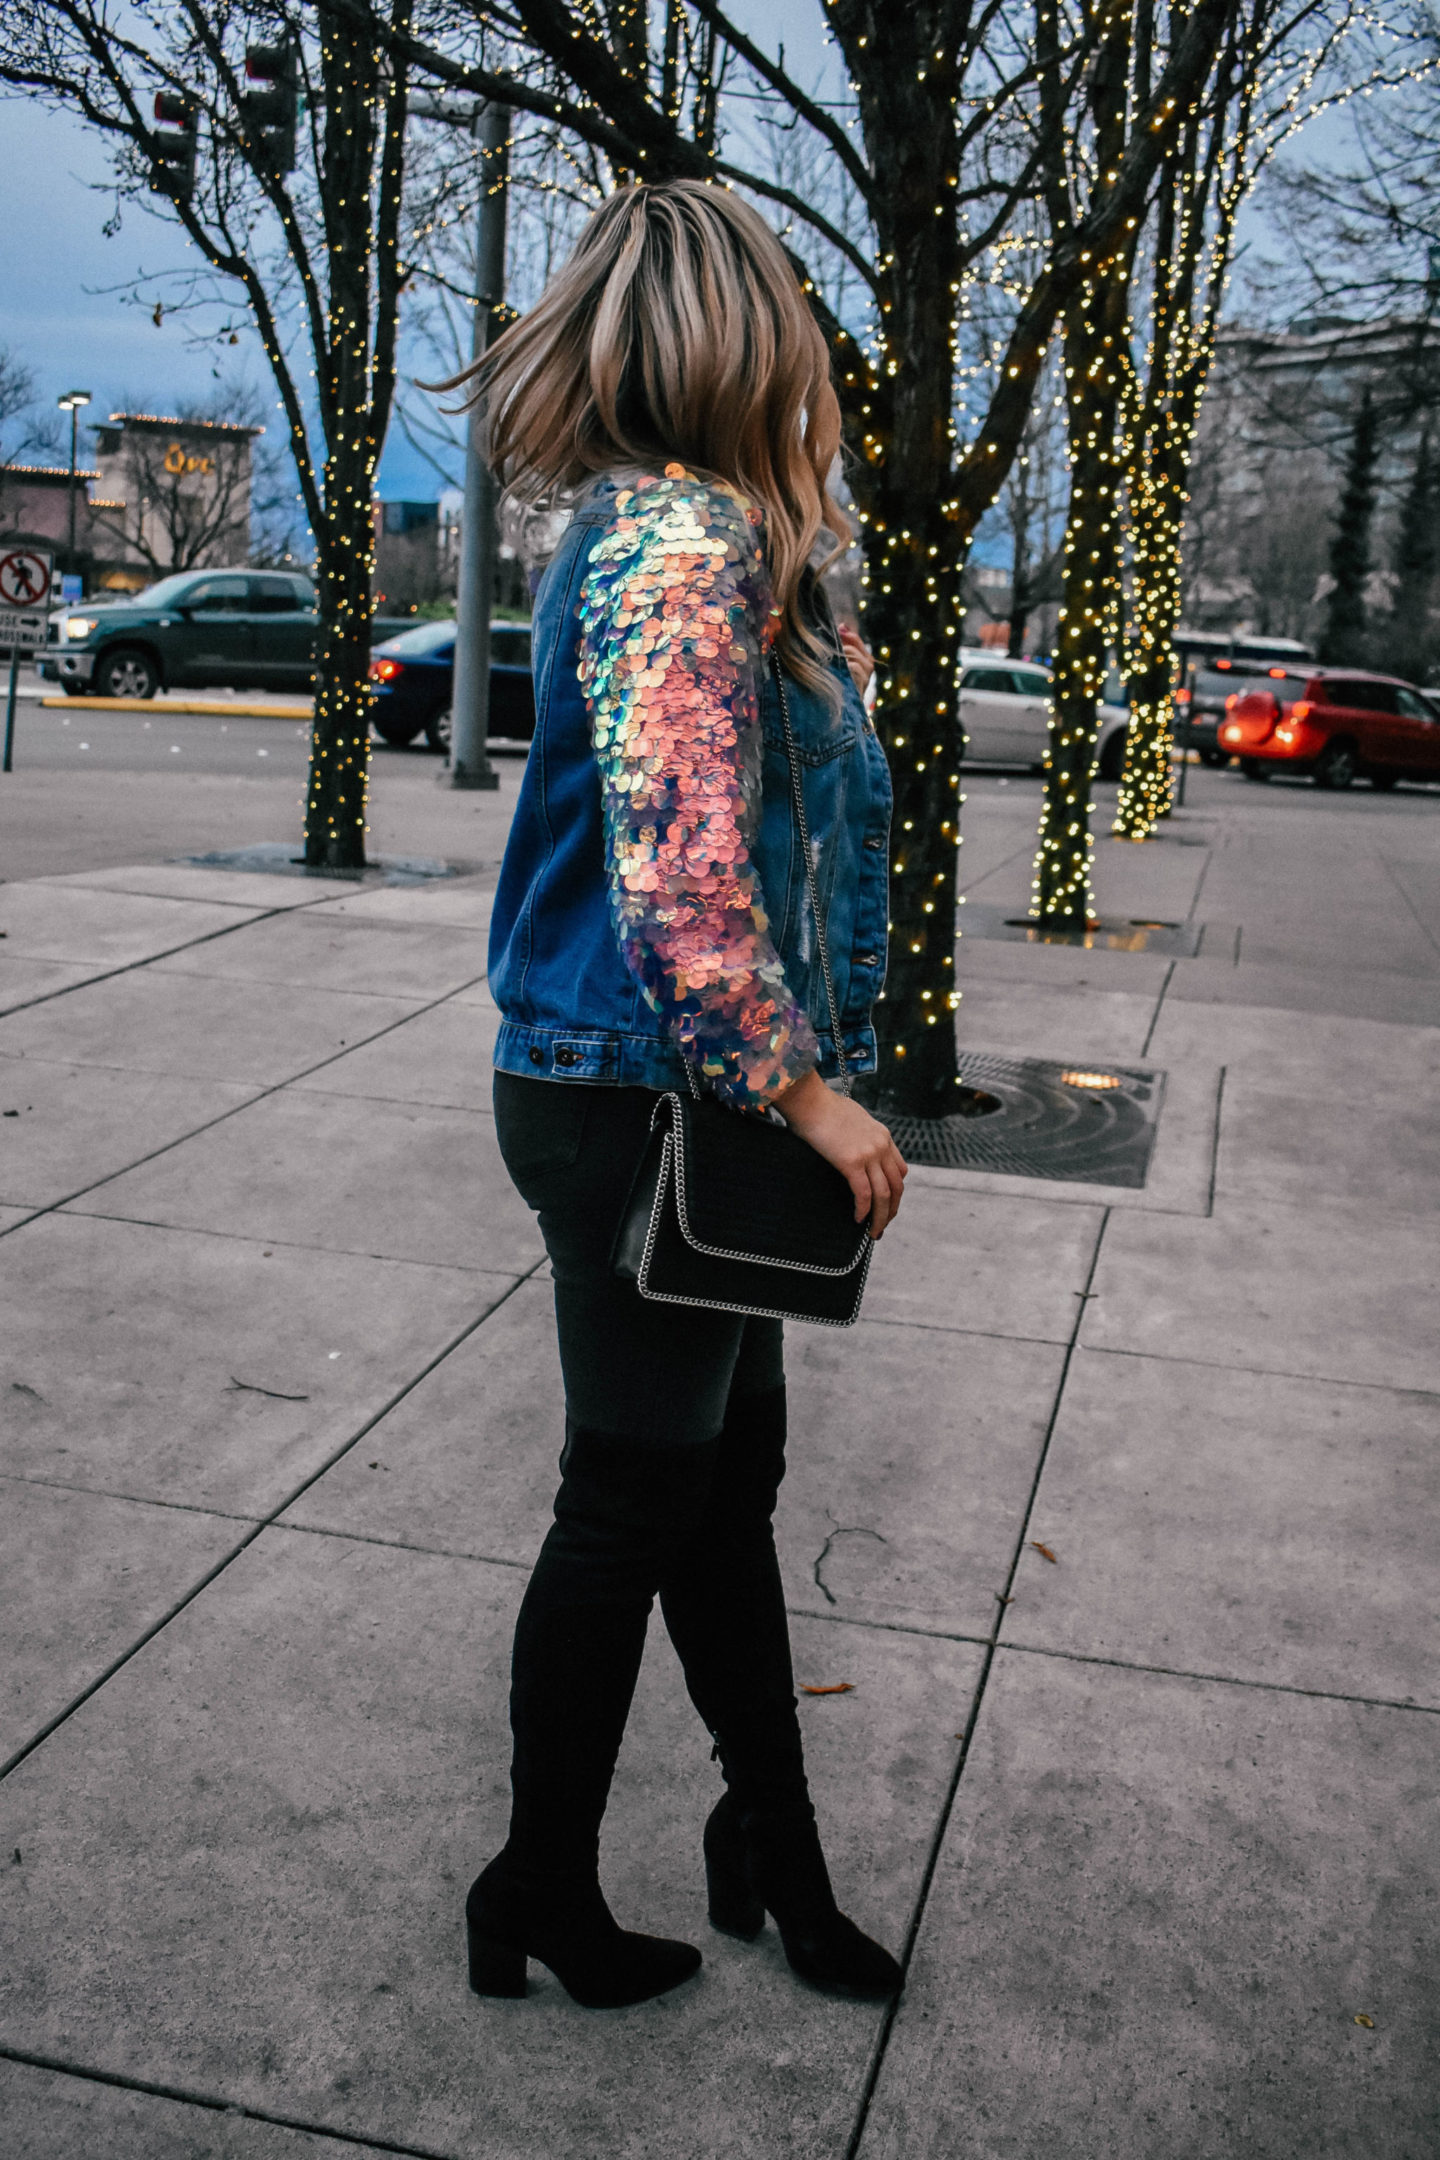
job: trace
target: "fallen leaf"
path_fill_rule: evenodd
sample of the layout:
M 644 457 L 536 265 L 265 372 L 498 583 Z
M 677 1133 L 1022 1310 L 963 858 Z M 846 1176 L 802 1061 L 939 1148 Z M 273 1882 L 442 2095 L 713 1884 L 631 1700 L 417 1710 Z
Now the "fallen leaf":
M 998 1603 L 1003 1607 L 1007 1606 L 1014 1601 L 1013 1596 L 999 1593 L 992 1593 Z
M 809 1696 L 824 1696 L 841 1694 L 853 1691 L 853 1684 L 847 1682 L 823 1686 L 801 1685 L 799 1692 Z
M 1030 1540 L 1032 1547 L 1040 1553 L 1045 1559 L 1053 1564 L 1058 1564 L 1057 1556 L 1050 1547 L 1038 1540 Z
M 1358 2025 L 1367 2029 L 1374 2029 L 1374 2019 L 1367 2013 L 1361 2012 L 1355 2014 L 1353 2021 Z

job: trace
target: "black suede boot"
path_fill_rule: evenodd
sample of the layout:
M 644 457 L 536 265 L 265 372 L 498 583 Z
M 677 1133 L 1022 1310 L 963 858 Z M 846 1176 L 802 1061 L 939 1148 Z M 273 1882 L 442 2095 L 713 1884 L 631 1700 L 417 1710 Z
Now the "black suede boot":
M 482 1994 L 523 1995 L 527 1955 L 548 1965 L 573 1997 L 587 2007 L 619 2007 L 673 1988 L 700 1967 L 700 1952 L 691 1945 L 622 1931 L 609 1913 L 598 1883 L 598 1835 L 643 1653 L 648 1614 L 661 1574 L 687 1542 L 708 1495 L 717 1443 L 664 1447 L 576 1427 L 567 1436 L 555 1516 L 523 1601 L 515 1638 L 511 1697 L 513 1802 L 509 1840 L 472 1886 L 466 1907 L 471 1985 Z
M 728 1406 L 707 1511 L 685 1550 L 661 1582 L 662 1613 L 683 1665 L 689 1694 L 715 1739 L 728 1790 L 707 1822 L 704 1843 L 711 1922 L 724 1932 L 753 1940 L 771 1912 L 793 1969 L 817 1986 L 870 1999 L 889 1999 L 903 1983 L 900 1965 L 840 1911 L 831 1887 L 806 1780 L 781 1579 L 771 1522 L 784 1470 L 786 1402 L 784 1387 Z

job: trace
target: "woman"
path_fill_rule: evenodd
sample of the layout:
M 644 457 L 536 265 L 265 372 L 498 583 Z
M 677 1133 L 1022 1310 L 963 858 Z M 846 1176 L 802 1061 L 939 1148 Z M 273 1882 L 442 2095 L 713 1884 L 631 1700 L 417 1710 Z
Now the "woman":
M 495 900 L 489 978 L 501 1013 L 494 1106 L 506 1168 L 538 1219 L 552 1266 L 567 1408 L 561 1486 L 516 1628 L 511 1694 L 513 1807 L 508 1842 L 469 1891 L 470 1981 L 481 1994 L 524 1995 L 527 1955 L 546 1963 L 579 2003 L 615 2007 L 662 1993 L 697 1970 L 697 1948 L 619 1929 L 598 1886 L 598 1835 L 656 1595 L 696 1707 L 712 1735 L 727 1787 L 703 1834 L 711 1922 L 750 1940 L 773 1914 L 793 1968 L 817 1985 L 883 1999 L 900 1985 L 899 1965 L 837 1909 L 806 1785 L 772 1515 L 784 1467 L 785 1399 L 781 1323 L 648 1301 L 609 1268 L 612 1243 L 659 1091 L 696 1081 L 735 1105 L 772 1108 L 846 1176 L 877 1238 L 900 1205 L 905 1169 L 887 1130 L 823 1079 L 874 1068 L 870 1008 L 883 974 L 889 777 L 850 674 L 870 665 L 858 638 L 841 647 L 808 562 L 823 529 L 842 522 L 824 487 L 840 435 L 825 346 L 776 239 L 755 213 L 723 190 L 679 182 L 622 189 L 593 217 L 567 267 L 474 371 L 493 466 L 521 497 L 580 492 L 573 518 L 536 596 L 534 645 L 537 723 Z M 846 1039 L 831 1042 L 793 821 L 771 652 L 786 674 Z

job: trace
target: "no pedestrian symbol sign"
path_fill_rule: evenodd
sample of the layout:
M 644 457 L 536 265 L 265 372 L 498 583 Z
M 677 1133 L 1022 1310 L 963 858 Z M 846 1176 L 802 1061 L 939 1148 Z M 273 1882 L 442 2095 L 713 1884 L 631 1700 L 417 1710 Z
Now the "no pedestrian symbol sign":
M 28 546 L 10 546 L 0 541 L 0 648 L 31 647 L 45 644 L 53 560 L 49 552 Z

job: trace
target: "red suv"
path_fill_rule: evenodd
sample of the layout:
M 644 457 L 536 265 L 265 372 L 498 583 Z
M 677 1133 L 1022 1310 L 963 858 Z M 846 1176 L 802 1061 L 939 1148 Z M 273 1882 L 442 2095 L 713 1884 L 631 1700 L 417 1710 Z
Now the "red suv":
M 1220 749 L 1239 758 L 1247 778 L 1268 780 L 1277 769 L 1309 774 L 1322 789 L 1346 789 L 1361 775 L 1379 790 L 1391 788 L 1400 780 L 1440 781 L 1440 705 L 1412 686 L 1393 678 L 1350 670 L 1330 669 L 1288 674 L 1271 689 L 1255 689 L 1229 696 L 1219 734 Z

